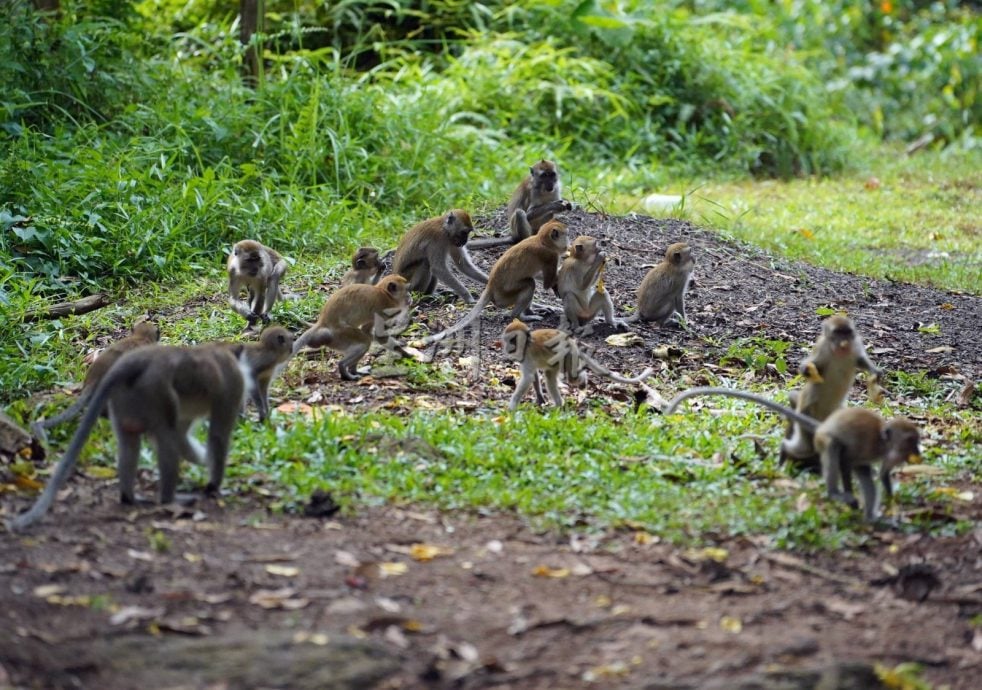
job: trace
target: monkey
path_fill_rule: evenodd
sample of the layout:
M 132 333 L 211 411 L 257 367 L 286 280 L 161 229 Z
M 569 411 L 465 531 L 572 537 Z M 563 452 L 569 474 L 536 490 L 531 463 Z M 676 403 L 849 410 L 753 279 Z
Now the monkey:
M 543 224 L 553 219 L 556 213 L 572 210 L 571 204 L 561 199 L 561 184 L 559 170 L 554 162 L 543 159 L 529 168 L 530 172 L 515 189 L 506 208 L 505 214 L 509 224 L 509 238 L 484 238 L 470 243 L 473 248 L 480 249 L 507 244 L 515 244 L 537 233 Z
M 256 384 L 250 380 L 249 357 L 241 354 L 237 358 L 230 347 L 208 344 L 192 348 L 153 345 L 140 347 L 124 354 L 102 378 L 66 452 L 60 460 L 42 494 L 30 509 L 12 520 L 9 527 L 15 531 L 24 529 L 39 520 L 52 504 L 58 490 L 72 470 L 103 406 L 107 404 L 117 444 L 117 472 L 119 479 L 121 504 L 136 503 L 135 484 L 141 437 L 148 434 L 155 446 L 159 473 L 159 499 L 161 503 L 174 502 L 181 458 L 208 465 L 209 478 L 205 490 L 208 495 L 218 494 L 223 478 L 231 434 L 247 390 Z M 192 423 L 203 417 L 209 418 L 207 452 L 189 433 Z
M 631 322 L 639 320 L 654 322 L 664 326 L 677 324 L 679 316 L 684 324 L 688 322 L 685 310 L 685 295 L 688 288 L 695 263 L 689 245 L 683 242 L 678 242 L 670 245 L 666 250 L 664 259 L 647 273 L 641 283 L 637 293 L 638 302 L 636 314 L 626 321 Z
M 562 331 L 555 329 L 538 329 L 531 331 L 527 325 L 515 318 L 504 330 L 502 337 L 502 350 L 505 358 L 521 363 L 521 376 L 509 403 L 509 410 L 515 410 L 528 389 L 533 385 L 538 404 L 545 404 L 538 372 L 544 371 L 549 394 L 555 406 L 561 407 L 563 402 L 558 385 L 558 379 L 561 372 L 570 386 L 580 387 L 586 384 L 586 368 L 619 383 L 636 384 L 651 376 L 653 369 L 649 367 L 636 377 L 628 378 L 614 373 L 580 350 L 575 339 Z
M 253 240 L 243 240 L 235 244 L 227 262 L 227 269 L 229 280 L 229 304 L 234 311 L 248 321 L 247 331 L 253 329 L 260 320 L 265 324 L 270 321 L 269 312 L 277 299 L 284 299 L 280 287 L 280 281 L 287 269 L 287 262 L 275 251 Z M 240 299 L 242 288 L 247 290 L 247 300 Z
M 598 312 L 602 312 L 606 323 L 620 329 L 627 326 L 623 320 L 615 319 L 613 302 L 603 283 L 602 273 L 605 267 L 606 257 L 600 250 L 598 240 L 592 237 L 583 235 L 576 238 L 570 247 L 569 254 L 560 267 L 557 280 L 557 292 L 563 303 L 563 314 L 559 329 L 564 330 L 571 329 L 574 334 L 580 336 L 589 335 L 593 329 L 591 322 Z
M 408 281 L 408 290 L 431 294 L 439 282 L 443 283 L 468 304 L 474 304 L 474 297 L 447 266 L 447 258 L 451 260 L 460 272 L 483 284 L 487 283 L 489 277 L 473 265 L 466 247 L 469 234 L 474 229 L 469 214 L 461 209 L 452 209 L 442 216 L 431 218 L 416 225 L 405 234 L 398 245 L 393 262 L 393 273 L 401 275 Z
M 536 234 L 509 248 L 496 262 L 491 270 L 486 287 L 470 312 L 454 326 L 420 340 L 424 346 L 441 341 L 447 337 L 462 330 L 478 318 L 490 302 L 501 308 L 512 307 L 511 318 L 519 318 L 531 307 L 535 288 L 535 277 L 541 274 L 544 288 L 555 290 L 559 259 L 568 247 L 568 233 L 565 225 L 557 220 L 545 222 Z
M 351 285 L 343 287 L 333 294 L 324 305 L 316 322 L 294 342 L 293 352 L 297 353 L 304 347 L 318 348 L 326 346 L 344 353 L 337 370 L 343 380 L 356 380 L 361 373 L 356 368 L 357 364 L 368 351 L 374 335 L 379 343 L 403 357 L 410 356 L 399 343 L 380 327 L 380 322 L 407 311 L 411 304 L 406 279 L 398 275 L 390 275 L 381 279 L 377 285 Z
M 259 343 L 229 343 L 225 344 L 248 373 L 247 380 L 253 383 L 247 391 L 247 396 L 255 405 L 258 411 L 258 419 L 260 423 L 265 422 L 269 414 L 269 404 L 268 393 L 271 382 L 279 373 L 293 355 L 294 336 L 286 328 L 271 325 L 264 329 L 260 335 Z
M 799 372 L 808 379 L 802 389 L 788 394 L 791 404 L 797 412 L 822 422 L 844 404 L 858 367 L 878 379 L 883 374 L 868 358 L 862 341 L 851 320 L 847 316 L 837 315 L 823 320 L 821 333 L 810 355 L 799 365 Z M 789 461 L 798 468 L 816 471 L 820 469 L 820 463 L 813 445 L 812 433 L 789 420 L 784 439 L 781 444 L 780 458 L 783 463 Z
M 863 495 L 864 518 L 870 522 L 876 517 L 877 492 L 871 473 L 871 465 L 880 461 L 879 477 L 887 501 L 891 500 L 893 493 L 891 471 L 905 462 L 920 462 L 919 435 L 917 426 L 903 416 L 887 420 L 876 412 L 865 408 L 837 408 L 823 422 L 759 395 L 732 389 L 707 387 L 691 389 L 682 393 L 669 402 L 664 411 L 670 415 L 683 400 L 704 395 L 723 395 L 748 400 L 764 406 L 785 416 L 813 435 L 814 448 L 821 456 L 821 467 L 828 497 L 856 508 L 857 502 L 852 490 L 851 476 L 854 472 L 859 481 Z
M 53 418 L 36 420 L 31 426 L 34 436 L 44 443 L 48 440 L 46 430 L 74 418 L 85 408 L 98 384 L 112 366 L 123 354 L 138 347 L 155 344 L 159 341 L 160 335 L 158 326 L 148 320 L 141 320 L 135 324 L 130 335 L 109 345 L 90 365 L 85 376 L 80 394 L 71 406 Z M 105 409 L 100 410 L 105 417 Z
M 381 277 L 384 270 L 384 264 L 380 259 L 378 250 L 371 247 L 361 247 L 354 254 L 352 258 L 352 268 L 344 274 L 341 280 L 341 286 L 360 284 L 375 285 Z

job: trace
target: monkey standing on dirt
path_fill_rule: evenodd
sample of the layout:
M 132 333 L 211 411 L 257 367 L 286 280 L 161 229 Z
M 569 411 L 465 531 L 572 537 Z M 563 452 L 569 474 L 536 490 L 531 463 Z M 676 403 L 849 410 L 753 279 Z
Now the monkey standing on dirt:
M 125 353 L 142 346 L 156 344 L 160 337 L 159 328 L 151 321 L 141 320 L 136 323 L 130 335 L 109 345 L 91 364 L 86 373 L 80 394 L 71 406 L 53 418 L 36 420 L 31 426 L 33 434 L 43 442 L 47 442 L 46 430 L 72 419 L 79 414 L 89 401 L 101 380 L 109 370 Z
M 887 500 L 893 498 L 891 471 L 904 462 L 920 462 L 919 435 L 917 427 L 908 419 L 901 417 L 885 420 L 876 412 L 862 408 L 838 408 L 822 422 L 761 396 L 733 389 L 708 387 L 690 389 L 678 395 L 665 407 L 664 414 L 671 414 L 682 401 L 693 397 L 707 395 L 721 395 L 749 400 L 782 414 L 813 438 L 813 446 L 820 455 L 820 463 L 828 497 L 856 508 L 857 502 L 852 490 L 851 477 L 854 473 L 862 486 L 864 518 L 870 522 L 876 517 L 877 493 L 872 476 L 872 464 L 880 463 L 879 477 Z
M 537 234 L 522 241 L 507 250 L 492 267 L 485 290 L 469 313 L 455 325 L 439 333 L 426 337 L 420 341 L 424 346 L 438 342 L 455 333 L 459 332 L 478 319 L 486 306 L 490 303 L 502 308 L 512 307 L 511 318 L 519 318 L 532 306 L 536 276 L 541 275 L 544 289 L 555 289 L 559 259 L 568 247 L 568 236 L 566 225 L 554 220 L 542 225 Z
M 117 467 L 121 503 L 132 504 L 136 501 L 135 486 L 141 437 L 147 434 L 155 445 L 159 475 L 159 499 L 162 504 L 175 500 L 180 458 L 208 466 L 209 477 L 205 493 L 217 494 L 222 483 L 232 430 L 242 407 L 245 394 L 253 390 L 257 377 L 263 377 L 282 358 L 285 341 L 270 336 L 269 343 L 276 351 L 269 357 L 260 356 L 253 350 L 236 355 L 228 344 L 211 344 L 190 348 L 152 345 L 138 348 L 124 354 L 102 378 L 65 454 L 58 463 L 42 494 L 31 509 L 13 519 L 9 525 L 13 531 L 24 529 L 43 517 L 55 499 L 58 490 L 70 474 L 103 406 L 107 404 L 117 444 Z M 205 417 L 209 420 L 206 450 L 189 434 L 194 421 Z
M 469 214 L 461 209 L 454 209 L 441 216 L 428 219 L 411 228 L 402 238 L 396 250 L 393 262 L 393 273 L 401 275 L 407 280 L 409 291 L 431 294 L 441 281 L 459 297 L 469 304 L 474 304 L 474 298 L 470 292 L 457 278 L 448 266 L 448 257 L 463 274 L 485 285 L 489 278 L 473 264 L 466 248 L 469 234 L 474 230 Z
M 559 408 L 564 403 L 558 386 L 559 375 L 563 374 L 568 384 L 577 388 L 585 385 L 587 368 L 614 381 L 629 384 L 637 384 L 652 375 L 654 369 L 648 368 L 635 378 L 628 378 L 614 373 L 580 350 L 576 340 L 558 329 L 537 329 L 533 331 L 522 321 L 515 319 L 504 330 L 502 337 L 502 352 L 507 359 L 520 363 L 521 375 L 509 404 L 510 411 L 515 409 L 532 385 L 539 405 L 545 403 L 538 371 L 545 373 L 547 387 L 553 402 Z
M 404 357 L 410 356 L 393 336 L 380 332 L 379 324 L 409 310 L 411 300 L 407 288 L 407 281 L 400 275 L 390 275 L 382 278 L 376 286 L 355 284 L 343 287 L 329 297 L 324 305 L 316 322 L 294 342 L 294 353 L 308 346 L 312 348 L 328 347 L 344 353 L 338 367 L 342 380 L 355 380 L 363 373 L 357 370 L 357 364 L 370 348 L 374 336 L 386 348 Z
M 248 329 L 254 328 L 257 322 L 269 323 L 270 319 L 269 313 L 277 299 L 284 298 L 280 289 L 280 281 L 287 269 L 287 263 L 278 253 L 256 241 L 244 240 L 235 244 L 227 262 L 227 269 L 229 280 L 229 303 L 233 310 L 248 321 Z M 240 293 L 244 288 L 247 292 L 247 299 L 243 300 Z
M 799 372 L 808 379 L 802 389 L 791 393 L 789 399 L 797 412 L 822 422 L 844 404 L 854 380 L 857 369 L 861 369 L 878 379 L 883 375 L 868 358 L 861 338 L 850 319 L 845 316 L 837 315 L 827 318 L 822 324 L 822 331 L 809 357 L 800 364 Z M 811 432 L 790 418 L 785 436 L 781 444 L 780 457 L 782 461 L 789 461 L 797 467 L 816 470 L 820 467 Z

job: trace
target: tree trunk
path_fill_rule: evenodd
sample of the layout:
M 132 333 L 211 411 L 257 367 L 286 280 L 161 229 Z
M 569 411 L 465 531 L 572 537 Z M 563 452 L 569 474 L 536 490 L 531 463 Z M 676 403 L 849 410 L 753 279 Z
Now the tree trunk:
M 261 69 L 262 49 L 261 42 L 252 41 L 255 33 L 263 31 L 264 4 L 263 0 L 240 0 L 240 41 L 244 48 L 242 71 L 243 80 L 246 85 L 254 87 L 260 83 L 262 74 Z

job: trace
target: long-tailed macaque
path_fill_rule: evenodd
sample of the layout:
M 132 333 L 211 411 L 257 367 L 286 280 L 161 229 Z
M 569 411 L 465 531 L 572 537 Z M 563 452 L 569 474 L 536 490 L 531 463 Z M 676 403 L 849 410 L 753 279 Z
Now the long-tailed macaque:
M 360 284 L 375 285 L 381 277 L 384 270 L 384 264 L 381 260 L 377 249 L 370 247 L 361 247 L 354 254 L 352 258 L 351 267 L 341 279 L 341 286 Z
M 461 209 L 452 209 L 442 216 L 431 218 L 416 225 L 405 234 L 398 245 L 393 262 L 393 273 L 401 275 L 408 280 L 408 290 L 430 295 L 441 281 L 459 297 L 469 304 L 473 304 L 475 300 L 471 293 L 452 272 L 447 263 L 449 258 L 459 271 L 482 284 L 486 284 L 489 278 L 473 264 L 466 247 L 469 235 L 474 230 L 469 214 Z
M 797 412 L 822 422 L 843 405 L 854 380 L 857 369 L 862 369 L 878 379 L 881 373 L 868 358 L 861 338 L 849 317 L 837 315 L 827 318 L 822 324 L 822 331 L 809 357 L 800 364 L 799 372 L 808 379 L 802 389 L 789 395 L 789 399 Z M 812 433 L 790 420 L 781 447 L 780 456 L 782 461 L 790 460 L 796 467 L 819 470 L 819 460 L 813 445 Z
M 554 220 L 543 224 L 538 233 L 509 248 L 495 263 L 489 275 L 487 286 L 470 312 L 455 325 L 441 332 L 422 339 L 421 344 L 426 345 L 440 341 L 464 329 L 479 317 L 487 304 L 492 303 L 501 308 L 512 307 L 511 318 L 519 318 L 531 307 L 535 289 L 535 277 L 541 275 L 544 289 L 555 289 L 559 259 L 568 247 L 568 233 L 565 225 Z
M 404 357 L 410 356 L 396 339 L 390 336 L 380 325 L 408 311 L 411 301 L 407 288 L 407 281 L 402 276 L 390 275 L 381 279 L 377 285 L 352 285 L 341 288 L 330 297 L 323 307 L 316 323 L 294 342 L 294 352 L 298 352 L 304 347 L 318 348 L 326 346 L 344 353 L 338 367 L 341 378 L 345 380 L 355 380 L 363 373 L 357 370 L 357 364 L 370 348 L 373 338 L 388 349 Z
M 695 263 L 689 246 L 682 241 L 670 245 L 666 251 L 664 259 L 646 274 L 638 290 L 637 313 L 628 321 L 643 320 L 665 325 L 677 323 L 679 318 L 684 322 L 688 321 L 685 309 L 685 296 Z
M 560 267 L 557 280 L 557 292 L 563 303 L 563 316 L 560 325 L 561 330 L 570 330 L 577 336 L 589 335 L 593 328 L 592 321 L 598 313 L 602 312 L 606 323 L 618 328 L 626 327 L 625 321 L 614 318 L 614 306 L 610 296 L 604 287 L 602 274 L 607 259 L 600 250 L 598 241 L 592 237 L 583 235 L 576 238 L 570 247 L 569 254 Z
M 509 408 L 514 411 L 530 386 L 534 386 L 537 402 L 541 405 L 544 401 L 539 374 L 539 370 L 545 373 L 547 388 L 554 404 L 559 408 L 563 403 L 558 384 L 559 375 L 563 374 L 567 383 L 574 387 L 582 387 L 586 382 L 586 368 L 619 383 L 636 384 L 651 376 L 653 369 L 647 368 L 638 377 L 629 378 L 614 373 L 580 350 L 576 340 L 562 331 L 555 329 L 537 329 L 533 331 L 522 321 L 515 319 L 504 330 L 502 337 L 502 350 L 505 357 L 521 364 L 521 375 L 509 403 Z
M 159 472 L 159 498 L 161 503 L 171 503 L 175 497 L 181 458 L 208 465 L 209 476 L 206 493 L 217 494 L 222 483 L 232 430 L 241 409 L 245 390 L 255 384 L 246 380 L 250 371 L 243 357 L 237 358 L 229 347 L 210 344 L 192 348 L 153 345 L 138 348 L 123 355 L 102 378 L 64 456 L 60 460 L 42 494 L 30 510 L 13 519 L 10 526 L 15 530 L 26 528 L 41 518 L 55 499 L 58 490 L 71 472 L 103 406 L 107 404 L 117 443 L 117 467 L 121 503 L 130 504 L 136 502 L 135 485 L 141 437 L 147 434 L 155 445 Z M 194 421 L 205 417 L 209 419 L 206 457 L 202 457 L 202 447 L 189 433 Z
M 275 251 L 254 240 L 243 240 L 235 244 L 227 262 L 227 269 L 229 280 L 229 303 L 233 310 L 248 321 L 248 329 L 254 328 L 257 322 L 269 323 L 270 319 L 269 313 L 277 299 L 284 298 L 280 289 L 280 281 L 287 269 L 287 262 Z M 244 288 L 247 292 L 247 298 L 243 300 L 240 293 Z
M 36 420 L 31 426 L 33 434 L 43 442 L 47 441 L 46 430 L 76 417 L 88 403 L 98 384 L 111 367 L 127 352 L 140 347 L 157 343 L 160 337 L 159 328 L 151 321 L 142 320 L 135 324 L 131 334 L 109 345 L 91 364 L 87 370 L 79 396 L 68 408 L 52 418 Z
M 782 414 L 798 426 L 813 434 L 815 450 L 820 454 L 822 472 L 829 498 L 842 501 L 853 507 L 857 505 L 851 483 L 851 476 L 854 472 L 861 485 L 865 518 L 870 521 L 876 517 L 877 493 L 872 476 L 872 464 L 880 462 L 879 476 L 887 500 L 892 498 L 891 470 L 905 462 L 919 462 L 920 458 L 918 429 L 910 420 L 900 417 L 887 420 L 874 411 L 863 408 L 838 408 L 822 422 L 763 397 L 750 393 L 731 389 L 706 387 L 690 389 L 675 397 L 665 408 L 665 414 L 671 414 L 683 400 L 704 395 L 722 395 L 749 400 Z
M 470 246 L 475 249 L 480 249 L 519 242 L 537 233 L 543 224 L 553 219 L 555 214 L 572 208 L 570 203 L 561 199 L 561 184 L 559 170 L 554 162 L 543 159 L 531 167 L 529 175 L 515 188 L 504 213 L 509 224 L 509 238 L 484 238 L 473 241 Z
M 281 326 L 269 326 L 262 331 L 259 342 L 249 343 L 230 343 L 226 345 L 247 371 L 247 385 L 246 397 L 253 401 L 257 409 L 259 423 L 265 422 L 269 414 L 269 404 L 268 393 L 271 382 L 286 365 L 293 354 L 294 335 Z

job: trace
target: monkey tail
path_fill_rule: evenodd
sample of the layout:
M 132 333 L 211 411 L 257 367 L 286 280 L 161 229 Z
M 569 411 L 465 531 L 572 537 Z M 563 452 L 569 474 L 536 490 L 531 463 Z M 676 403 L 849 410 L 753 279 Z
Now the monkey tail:
M 8 528 L 14 532 L 23 530 L 38 521 L 49 509 L 53 503 L 59 489 L 74 468 L 78 457 L 112 390 L 119 382 L 138 374 L 145 368 L 145 362 L 142 358 L 132 359 L 124 357 L 114 364 L 103 378 L 91 396 L 87 409 L 79 424 L 68 448 L 58 463 L 42 494 L 28 511 L 17 516 L 8 523 Z
M 485 289 L 478 300 L 473 307 L 470 312 L 453 326 L 440 332 L 426 337 L 420 340 L 421 347 L 425 347 L 432 344 L 437 343 L 456 333 L 461 331 L 477 319 L 490 301 L 490 294 L 488 289 Z
M 690 398 L 707 395 L 720 395 L 748 400 L 763 406 L 781 414 L 800 425 L 809 432 L 814 432 L 818 427 L 820 423 L 815 419 L 774 401 L 755 394 L 734 389 L 717 387 L 697 387 L 683 392 L 670 401 L 664 409 L 664 414 L 672 414 L 682 401 Z
M 53 427 L 61 424 L 72 419 L 82 411 L 92 396 L 93 386 L 83 390 L 74 402 L 67 408 L 50 419 L 39 419 L 31 424 L 31 430 L 34 436 L 44 443 L 47 443 L 47 435 L 46 430 Z
M 602 365 L 584 352 L 580 352 L 579 355 L 593 372 L 607 377 L 616 382 L 627 384 L 636 384 L 642 382 L 653 374 L 654 370 L 650 367 L 645 369 L 642 373 L 635 377 L 631 378 L 622 376 L 611 371 Z

